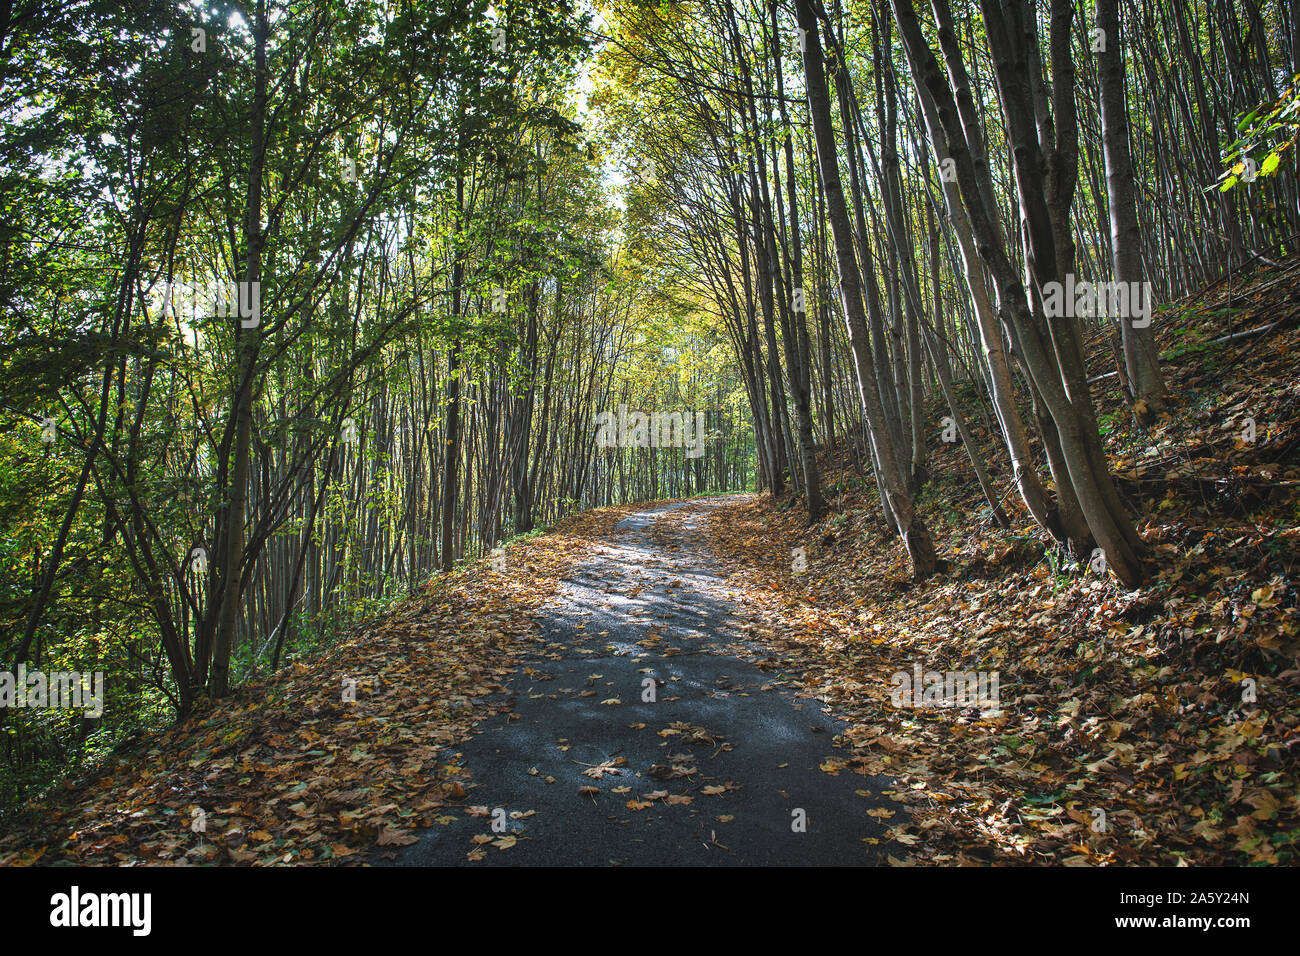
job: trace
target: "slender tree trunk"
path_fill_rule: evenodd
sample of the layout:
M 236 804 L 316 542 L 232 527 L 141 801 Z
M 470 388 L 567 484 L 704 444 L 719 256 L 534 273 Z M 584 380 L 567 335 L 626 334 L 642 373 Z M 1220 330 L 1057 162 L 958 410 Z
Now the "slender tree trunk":
M 450 572 L 454 565 L 458 478 L 459 474 L 461 413 L 460 336 L 456 335 L 448 356 L 447 405 L 444 445 L 439 567 L 444 572 Z M 464 176 L 462 166 L 458 163 L 456 186 L 456 239 L 453 254 L 452 287 L 452 319 L 455 323 L 460 317 L 464 276 L 464 260 L 459 237 L 463 227 L 464 191 Z
M 229 663 L 235 640 L 242 594 L 241 568 L 243 555 L 249 473 L 254 379 L 260 335 L 260 324 L 246 329 L 238 318 L 236 328 L 240 358 L 233 412 L 235 433 L 232 467 L 229 474 L 222 568 L 221 604 L 213 642 L 209 689 L 213 698 L 225 697 L 229 690 Z M 266 151 L 265 141 L 267 90 L 266 46 L 269 29 L 266 12 L 266 0 L 258 0 L 255 16 L 255 87 L 252 119 L 251 162 L 244 234 L 246 260 L 243 280 L 250 290 L 260 286 L 262 249 L 264 238 L 261 223 L 262 183 Z M 242 300 L 245 293 L 240 289 L 235 298 Z
M 1134 175 L 1129 146 L 1129 132 L 1118 0 L 1097 0 L 1097 26 L 1107 40 L 1099 54 L 1102 123 L 1110 222 L 1113 272 L 1114 280 L 1134 289 L 1147 289 L 1141 253 L 1141 232 L 1137 216 L 1137 200 Z M 1135 328 L 1132 317 L 1120 317 L 1119 321 L 1127 378 L 1139 421 L 1149 424 L 1164 407 L 1164 386 L 1153 329 L 1150 324 Z M 1149 310 L 1152 304 L 1147 296 L 1144 300 Z
M 807 320 L 807 291 L 804 287 L 803 262 L 793 149 L 793 133 L 785 105 L 780 35 L 778 31 L 777 6 L 775 0 L 769 5 L 775 66 L 777 96 L 784 133 L 784 156 L 786 168 L 786 189 L 789 212 L 789 238 L 788 250 L 793 287 L 790 306 L 796 341 L 786 343 L 787 363 L 791 368 L 792 391 L 794 395 L 799 435 L 798 445 L 804 478 L 807 519 L 810 525 L 819 520 L 824 510 L 816 453 L 811 406 L 811 359 Z M 797 304 L 792 301 L 796 291 L 800 300 Z

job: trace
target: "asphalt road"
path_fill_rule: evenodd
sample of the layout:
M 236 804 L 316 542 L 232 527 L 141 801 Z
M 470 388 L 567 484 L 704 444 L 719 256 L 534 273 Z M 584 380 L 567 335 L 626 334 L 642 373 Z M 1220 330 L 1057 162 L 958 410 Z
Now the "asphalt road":
M 455 819 L 418 832 L 419 842 L 375 854 L 375 865 L 719 865 L 874 865 L 884 858 L 880 846 L 864 842 L 898 820 L 901 807 L 878 793 L 892 785 L 888 778 L 867 778 L 846 769 L 832 775 L 819 768 L 826 758 L 839 755 L 831 740 L 843 728 L 814 701 L 794 697 L 792 675 L 771 668 L 760 649 L 743 641 L 742 615 L 692 533 L 722 498 L 650 509 L 624 518 L 595 558 L 582 565 L 538 615 L 539 643 L 496 701 L 501 711 L 480 724 L 481 733 L 459 746 L 472 777 L 467 798 L 444 814 Z M 648 530 L 660 515 L 686 506 L 684 528 L 668 540 L 652 541 Z M 896 812 L 884 824 L 866 813 L 875 806 Z

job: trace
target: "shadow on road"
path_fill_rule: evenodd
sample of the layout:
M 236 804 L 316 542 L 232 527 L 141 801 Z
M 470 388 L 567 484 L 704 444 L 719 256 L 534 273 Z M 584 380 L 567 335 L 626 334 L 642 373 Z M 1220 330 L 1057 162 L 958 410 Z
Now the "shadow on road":
M 866 811 L 903 812 L 879 792 L 892 786 L 889 778 L 865 778 L 846 769 L 832 775 L 820 769 L 842 727 L 814 701 L 794 698 L 790 676 L 743 659 L 742 616 L 702 549 L 685 538 L 723 499 L 707 499 L 646 510 L 623 519 L 595 558 L 582 565 L 538 615 L 538 645 L 508 683 L 499 714 L 482 721 L 479 734 L 460 748 L 474 779 L 463 806 L 446 810 L 454 820 L 421 832 L 419 843 L 374 857 L 377 865 L 634 865 L 875 864 L 883 857 L 875 844 L 886 828 Z M 656 520 L 685 508 L 679 533 L 650 535 Z

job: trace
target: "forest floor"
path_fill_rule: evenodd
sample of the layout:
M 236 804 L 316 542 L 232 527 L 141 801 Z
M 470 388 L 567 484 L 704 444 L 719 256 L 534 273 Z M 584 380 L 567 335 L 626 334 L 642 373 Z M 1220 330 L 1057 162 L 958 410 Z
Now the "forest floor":
M 995 528 L 961 445 L 930 444 L 932 481 L 920 497 L 945 569 L 922 584 L 909 580 L 901 547 L 883 528 L 869 477 L 854 472 L 841 448 L 823 457 L 828 516 L 809 528 L 797 499 L 754 495 L 589 511 L 507 549 L 503 568 L 478 560 L 437 581 L 311 661 L 303 662 L 172 729 L 125 744 L 111 760 L 31 804 L 0 839 L 0 864 L 832 863 L 1295 864 L 1300 828 L 1300 624 L 1293 571 L 1300 549 L 1299 259 L 1160 312 L 1156 322 L 1173 404 L 1153 427 L 1139 428 L 1123 407 L 1113 377 L 1095 388 L 1112 464 L 1151 555 L 1151 580 L 1132 592 L 1045 549 L 1012 494 L 1003 500 L 1015 527 Z M 894 706 L 894 673 L 996 670 L 1000 694 L 997 709 Z M 1004 456 L 992 433 L 975 424 L 981 454 L 992 463 Z M 1091 342 L 1094 376 L 1114 367 L 1107 342 Z M 1268 326 L 1268 331 L 1221 342 L 1215 338 Z M 356 680 L 355 702 L 340 691 Z

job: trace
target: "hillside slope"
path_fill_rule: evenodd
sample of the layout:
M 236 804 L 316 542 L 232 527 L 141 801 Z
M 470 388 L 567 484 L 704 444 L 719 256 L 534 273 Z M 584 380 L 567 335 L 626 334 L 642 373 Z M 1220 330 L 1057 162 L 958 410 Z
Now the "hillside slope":
M 1009 481 L 1003 450 L 980 434 L 1015 527 L 1005 533 L 993 526 L 963 447 L 931 442 L 933 482 L 920 500 L 948 569 L 920 586 L 909 582 L 904 553 L 882 523 L 872 482 L 828 455 L 829 516 L 808 528 L 796 503 L 762 498 L 715 516 L 710 540 L 767 620 L 763 636 L 806 675 L 805 689 L 854 725 L 839 740 L 843 771 L 901 776 L 910 786 L 911 819 L 892 833 L 921 862 L 1163 863 L 1295 863 L 1300 826 L 1300 619 L 1294 570 L 1300 550 L 1300 351 L 1300 259 L 1208 291 L 1160 314 L 1158 336 L 1173 399 L 1169 413 L 1147 431 L 1138 427 L 1120 399 L 1114 375 L 1094 385 L 1112 464 L 1150 554 L 1153 575 L 1142 590 L 1126 591 L 1114 581 L 1045 551 Z M 920 671 L 998 672 L 1002 716 L 983 716 L 978 708 L 898 708 L 890 700 L 896 671 Z M 1095 377 L 1115 367 L 1108 343 L 1094 335 L 1089 348 Z M 807 571 L 793 571 L 791 552 L 803 547 Z M 932 423 L 948 411 L 932 407 Z

